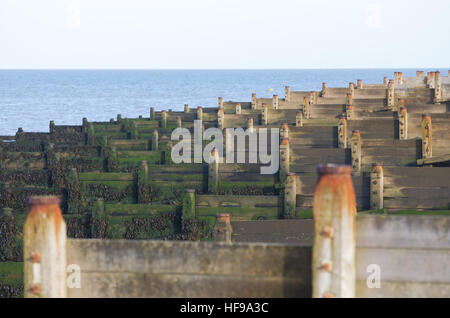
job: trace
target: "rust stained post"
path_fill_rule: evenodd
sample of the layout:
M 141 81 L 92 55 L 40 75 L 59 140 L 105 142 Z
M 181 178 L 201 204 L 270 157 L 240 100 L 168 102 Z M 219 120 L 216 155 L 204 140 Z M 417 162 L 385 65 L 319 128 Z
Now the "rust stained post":
M 347 93 L 346 98 L 346 105 L 353 105 L 353 94 L 351 93 Z
M 430 88 L 435 88 L 435 72 L 428 72 L 427 75 L 427 86 Z
M 218 128 L 222 130 L 224 127 L 224 112 L 223 108 L 219 108 L 218 110 L 217 117 L 218 124 Z
M 66 226 L 59 206 L 61 198 L 53 196 L 41 196 L 28 198 L 29 210 L 24 226 L 24 297 L 63 298 L 67 296 L 66 283 Z
M 371 209 L 383 209 L 384 182 L 383 168 L 381 163 L 376 163 L 372 165 L 372 169 L 370 173 L 370 205 Z
M 425 75 L 424 71 L 416 71 L 416 78 L 423 82 L 425 79 Z
M 278 95 L 273 95 L 272 106 L 272 107 L 274 110 L 278 110 L 279 108 L 279 106 Z
M 358 89 L 362 89 L 363 88 L 362 79 L 358 79 L 357 82 L 357 87 Z
M 286 102 L 290 102 L 291 97 L 290 88 L 289 86 L 285 86 L 285 100 Z
M 311 105 L 316 104 L 317 104 L 318 100 L 318 96 L 317 92 L 313 91 L 312 90 L 310 97 L 310 103 Z
M 218 107 L 219 111 L 221 109 L 223 109 L 223 97 L 218 97 Z
M 296 126 L 298 127 L 302 127 L 303 125 L 303 112 L 301 111 L 297 111 L 296 118 Z
M 254 109 L 252 110 L 256 109 L 257 100 L 256 95 L 255 93 L 252 93 L 251 100 L 251 109 Z
M 401 140 L 405 140 L 407 139 L 408 131 L 408 118 L 407 109 L 404 107 L 400 107 L 398 114 L 399 128 L 399 139 Z
M 182 128 L 182 121 L 181 117 L 178 116 L 177 119 L 177 126 L 178 128 Z
M 232 243 L 231 237 L 232 235 L 232 229 L 230 221 L 230 214 L 227 214 L 223 213 L 221 214 L 216 214 L 215 217 L 216 219 L 215 224 L 213 230 L 213 240 L 219 242 L 224 242 L 229 244 Z
M 351 94 L 353 97 L 355 89 L 355 84 L 352 82 L 350 82 L 349 85 L 349 92 L 348 90 L 349 94 Z
M 238 115 L 242 114 L 241 113 L 241 104 L 239 103 L 236 104 L 235 113 Z
M 432 158 L 432 127 L 431 116 L 429 115 L 423 115 L 422 124 L 422 159 L 431 158 Z
M 351 144 L 351 158 L 353 173 L 353 175 L 360 175 L 361 167 L 361 150 L 362 142 L 360 132 L 359 130 L 354 130 L 352 131 Z
M 388 84 L 388 78 L 386 75 L 383 79 L 383 84 L 386 85 Z
M 315 188 L 313 208 L 314 220 L 313 272 L 313 297 L 317 298 L 328 297 L 350 298 L 355 296 L 355 233 L 356 199 L 354 189 L 350 173 L 353 169 L 349 166 L 324 165 L 318 167 L 319 178 Z
M 280 182 L 284 182 L 285 178 L 289 172 L 290 168 L 290 158 L 289 139 L 287 138 L 282 138 L 279 146 L 280 150 L 280 161 L 279 159 L 280 165 Z
M 202 121 L 203 117 L 203 111 L 201 106 L 198 106 L 197 111 L 197 118 L 195 119 Z
M 305 96 L 303 102 L 303 114 L 306 119 L 310 119 L 310 98 Z
M 254 132 L 253 123 L 253 119 L 254 118 L 250 117 L 248 119 L 248 130 L 250 133 Z
M 434 103 L 439 103 L 441 102 L 442 94 L 442 82 L 441 75 L 439 71 L 438 71 L 436 72 L 435 73 L 435 79 L 434 98 Z
M 346 119 L 349 120 L 353 120 L 354 118 L 354 106 L 352 105 L 346 105 L 345 111 Z
M 386 104 L 387 108 L 392 109 L 394 106 L 394 82 L 393 80 L 389 80 L 387 91 L 387 102 Z
M 267 125 L 268 123 L 268 111 L 267 104 L 265 103 L 262 104 L 261 117 L 261 125 Z
M 287 123 L 283 123 L 280 130 L 280 138 L 289 138 L 289 128 Z
M 344 118 L 346 117 L 340 117 L 340 119 L 338 125 L 338 147 L 343 149 L 347 148 L 347 120 Z
M 284 219 L 291 219 L 295 217 L 296 213 L 296 174 L 294 173 L 288 173 L 287 177 L 286 175 L 284 194 L 284 209 L 283 211 L 284 215 Z
M 321 95 L 323 97 L 327 97 L 327 83 L 323 82 L 322 84 L 322 88 Z

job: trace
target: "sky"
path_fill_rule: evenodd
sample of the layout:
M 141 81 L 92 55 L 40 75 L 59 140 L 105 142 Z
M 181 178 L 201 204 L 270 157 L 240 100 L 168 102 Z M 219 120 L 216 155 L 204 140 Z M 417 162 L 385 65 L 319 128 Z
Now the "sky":
M 222 0 L 49 0 L 0 0 L 0 69 L 231 69 L 312 68 L 409 68 L 450 67 L 450 0 L 444 0 Z

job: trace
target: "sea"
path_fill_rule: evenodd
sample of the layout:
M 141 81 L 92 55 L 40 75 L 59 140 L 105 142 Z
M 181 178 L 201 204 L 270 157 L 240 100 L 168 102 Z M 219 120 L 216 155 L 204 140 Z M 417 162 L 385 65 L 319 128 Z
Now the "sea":
M 340 69 L 226 70 L 0 70 L 0 136 L 14 135 L 19 127 L 28 132 L 48 132 L 51 119 L 58 125 L 80 125 L 84 116 L 90 121 L 108 121 L 121 113 L 122 118 L 143 116 L 148 118 L 150 106 L 157 110 L 168 109 L 175 111 L 183 110 L 184 103 L 192 107 L 200 106 L 207 107 L 217 106 L 217 99 L 220 95 L 226 101 L 230 100 L 243 102 L 250 101 L 252 92 L 258 96 L 271 98 L 274 93 L 284 98 L 284 86 L 290 86 L 292 90 L 321 90 L 322 82 L 326 82 L 329 87 L 347 87 L 349 82 L 356 82 L 360 78 L 365 83 L 381 83 L 385 75 L 392 79 L 394 71 L 401 71 L 406 76 L 415 76 L 415 70 L 433 71 L 440 70 L 443 76 L 447 76 L 447 69 L 438 68 L 432 69 L 416 68 L 418 69 Z

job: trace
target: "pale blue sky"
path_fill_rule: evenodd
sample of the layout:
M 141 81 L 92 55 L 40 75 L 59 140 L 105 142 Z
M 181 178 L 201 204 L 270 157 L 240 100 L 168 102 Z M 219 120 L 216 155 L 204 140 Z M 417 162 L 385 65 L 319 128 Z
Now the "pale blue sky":
M 218 68 L 393 68 L 449 67 L 450 63 L 450 0 L 444 0 L 265 0 L 157 0 L 0 0 L 0 69 L 9 68 L 97 68 L 193 69 Z

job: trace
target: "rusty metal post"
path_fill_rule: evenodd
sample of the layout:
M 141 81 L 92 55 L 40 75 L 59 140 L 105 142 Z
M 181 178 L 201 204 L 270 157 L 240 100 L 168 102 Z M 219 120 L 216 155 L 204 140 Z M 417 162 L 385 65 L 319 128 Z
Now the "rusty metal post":
M 200 120 L 202 121 L 203 117 L 203 111 L 201 106 L 198 106 L 197 111 L 197 118 L 195 119 Z
M 299 127 L 303 127 L 303 112 L 301 111 L 297 111 L 296 116 L 296 126 Z
M 283 217 L 286 219 L 291 219 L 295 217 L 296 209 L 296 174 L 294 173 L 288 173 L 288 174 L 285 181 L 284 198 L 284 202 Z
M 232 241 L 231 239 L 232 233 L 232 229 L 230 221 L 230 214 L 217 214 L 215 215 L 216 221 L 213 230 L 213 240 L 215 241 L 229 243 L 229 245 Z
M 285 86 L 285 100 L 286 102 L 290 102 L 291 97 L 290 94 L 290 88 L 289 86 Z
M 341 116 L 338 125 L 338 147 L 342 149 L 348 148 L 347 147 L 347 121 L 345 117 Z
M 289 128 L 287 123 L 283 123 L 281 126 L 280 133 L 280 138 L 289 138 Z
M 241 104 L 239 103 L 236 104 L 235 113 L 238 115 L 242 114 L 241 113 Z
M 55 298 L 63 298 L 67 296 L 66 283 L 66 226 L 59 206 L 61 198 L 53 196 L 42 196 L 28 198 L 29 210 L 24 226 L 24 296 L 28 298 L 32 297 Z
M 261 117 L 261 125 L 267 125 L 268 123 L 268 111 L 267 104 L 265 103 L 262 104 Z
M 432 158 L 432 127 L 431 116 L 429 115 L 423 115 L 422 124 L 422 159 Z
M 383 209 L 384 183 L 383 168 L 381 163 L 376 163 L 372 165 L 372 169 L 370 173 L 370 209 Z
M 399 139 L 401 140 L 405 140 L 407 139 L 408 131 L 408 118 L 407 109 L 404 107 L 400 107 L 399 111 L 398 112 L 399 132 Z
M 218 124 L 218 128 L 222 130 L 224 127 L 224 112 L 223 108 L 219 108 L 218 110 L 217 117 Z
M 252 93 L 251 100 L 251 109 L 254 109 L 252 110 L 256 109 L 257 100 L 256 95 L 255 93 Z
M 359 130 L 354 130 L 352 131 L 351 144 L 351 158 L 353 173 L 353 175 L 360 175 L 361 167 L 361 150 L 362 142 L 360 132 Z
M 313 272 L 313 297 L 317 298 L 328 297 L 340 297 L 344 298 L 355 297 L 355 229 L 356 201 L 354 189 L 350 174 L 352 169 L 348 166 L 323 165 L 318 167 L 319 178 L 315 188 L 313 208 L 314 220 Z
M 274 110 L 278 110 L 279 108 L 279 106 L 278 95 L 273 95 L 272 106 L 272 107 Z

